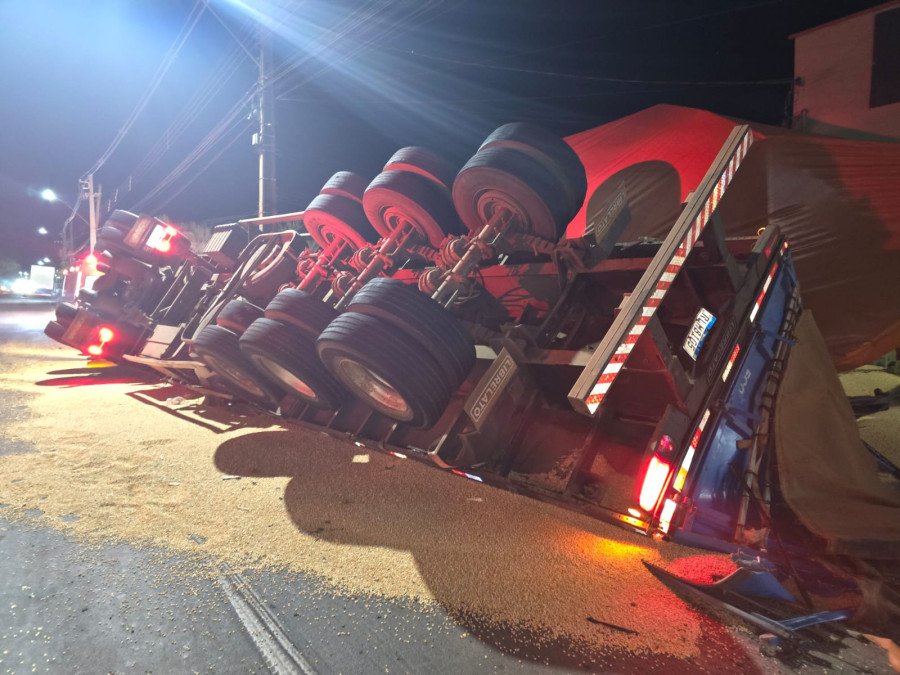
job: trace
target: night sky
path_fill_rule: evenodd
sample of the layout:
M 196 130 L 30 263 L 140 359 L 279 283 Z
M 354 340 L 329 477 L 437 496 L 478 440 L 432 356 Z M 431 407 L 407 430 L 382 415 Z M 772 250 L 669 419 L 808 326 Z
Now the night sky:
M 509 121 L 532 121 L 565 136 L 662 102 L 698 107 L 759 122 L 781 124 L 787 115 L 793 60 L 790 34 L 881 3 L 876 1 L 746 0 L 736 2 L 589 0 L 307 0 L 211 0 L 173 60 L 165 57 L 201 3 L 185 0 L 0 0 L 0 258 L 13 258 L 26 265 L 53 253 L 52 241 L 69 212 L 65 204 L 41 202 L 38 192 L 50 186 L 70 205 L 76 201 L 78 181 L 101 157 L 144 96 L 146 104 L 119 145 L 95 174 L 106 201 L 118 195 L 117 206 L 182 220 L 223 222 L 255 214 L 257 158 L 249 143 L 253 126 L 249 96 L 258 70 L 243 48 L 253 51 L 260 24 L 275 32 L 279 211 L 302 210 L 334 171 L 351 169 L 372 178 L 398 146 L 423 144 L 462 164 L 491 130 Z M 170 63 L 152 95 L 146 96 L 163 63 Z

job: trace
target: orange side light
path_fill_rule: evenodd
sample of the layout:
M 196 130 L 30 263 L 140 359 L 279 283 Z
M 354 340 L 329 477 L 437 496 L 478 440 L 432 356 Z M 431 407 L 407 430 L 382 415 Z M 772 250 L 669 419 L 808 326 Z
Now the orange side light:
M 654 510 L 666 486 L 671 471 L 671 467 L 669 463 L 663 461 L 654 455 L 651 459 L 646 472 L 642 485 L 640 493 L 639 502 L 640 507 L 651 514 Z

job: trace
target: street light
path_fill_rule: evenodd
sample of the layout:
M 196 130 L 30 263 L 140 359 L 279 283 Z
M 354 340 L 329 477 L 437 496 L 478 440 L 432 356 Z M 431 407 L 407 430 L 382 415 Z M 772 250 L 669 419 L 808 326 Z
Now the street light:
M 89 224 L 87 220 L 79 213 L 75 209 L 72 205 L 62 198 L 53 190 L 49 188 L 44 188 L 39 194 L 42 200 L 53 203 L 61 203 L 72 211 L 75 217 L 77 217 L 86 224 Z
M 72 251 L 73 246 L 72 239 L 72 233 L 69 226 L 72 220 L 76 217 L 90 227 L 90 223 L 78 211 L 78 210 L 61 197 L 51 188 L 44 188 L 38 194 L 42 200 L 52 203 L 60 203 L 67 207 L 71 212 L 69 217 L 65 222 L 60 233 L 62 240 L 62 259 L 67 260 Z M 46 228 L 41 227 L 37 232 L 42 235 L 47 233 Z

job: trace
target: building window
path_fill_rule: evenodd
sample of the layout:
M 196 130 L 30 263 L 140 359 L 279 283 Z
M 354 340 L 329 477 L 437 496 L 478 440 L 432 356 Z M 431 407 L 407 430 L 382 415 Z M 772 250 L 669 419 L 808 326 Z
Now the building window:
M 900 8 L 875 14 L 872 74 L 870 94 L 870 108 L 900 102 Z

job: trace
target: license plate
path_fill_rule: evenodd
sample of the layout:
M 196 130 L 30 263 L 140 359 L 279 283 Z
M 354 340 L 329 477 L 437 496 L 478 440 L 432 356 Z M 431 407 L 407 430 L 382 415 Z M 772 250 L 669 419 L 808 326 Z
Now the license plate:
M 693 360 L 697 360 L 705 340 L 716 321 L 716 317 L 703 307 L 698 312 L 683 344 L 683 349 Z

